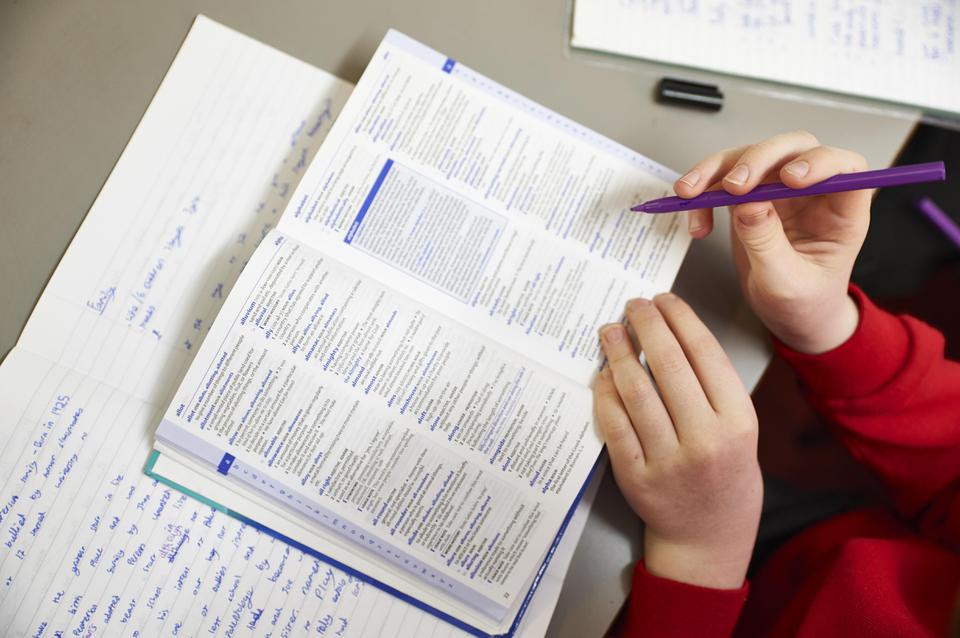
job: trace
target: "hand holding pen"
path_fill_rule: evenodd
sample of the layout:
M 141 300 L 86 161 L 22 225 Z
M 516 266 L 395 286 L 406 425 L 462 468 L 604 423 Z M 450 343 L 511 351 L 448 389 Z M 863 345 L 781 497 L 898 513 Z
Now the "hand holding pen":
M 813 353 L 828 351 L 844 342 L 854 332 L 859 320 L 859 311 L 847 292 L 854 261 L 862 245 L 869 225 L 871 190 L 854 190 L 786 199 L 754 201 L 731 206 L 731 236 L 733 255 L 743 291 L 755 312 L 777 338 L 796 350 Z M 835 175 L 866 170 L 866 160 L 856 152 L 824 146 L 809 132 L 799 131 L 778 135 L 751 146 L 722 151 L 699 162 L 674 184 L 680 198 L 693 198 L 709 190 L 721 190 L 732 195 L 746 195 L 762 183 L 777 180 L 794 190 L 809 187 Z M 689 212 L 689 231 L 694 238 L 706 237 L 713 230 L 713 209 L 703 208 Z

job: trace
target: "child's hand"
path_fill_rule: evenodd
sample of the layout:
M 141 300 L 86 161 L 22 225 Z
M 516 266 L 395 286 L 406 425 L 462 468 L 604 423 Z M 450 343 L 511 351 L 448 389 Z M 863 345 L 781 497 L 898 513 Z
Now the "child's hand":
M 749 396 L 717 341 L 684 301 L 673 295 L 659 295 L 653 303 L 639 298 L 628 303 L 627 317 L 655 379 L 659 393 L 641 363 L 624 327 L 616 323 L 601 328 L 601 344 L 609 362 L 596 381 L 594 389 L 596 417 L 607 446 L 615 477 L 629 504 L 645 523 L 644 558 L 649 572 L 666 578 L 709 587 L 732 589 L 742 586 L 754 544 L 762 502 L 762 483 L 757 458 L 757 419 Z
M 770 202 L 756 202 L 731 207 L 733 253 L 744 293 L 754 310 L 774 335 L 793 349 L 811 354 L 833 349 L 851 337 L 859 320 L 857 307 L 847 292 L 851 271 L 869 226 L 870 191 L 864 190 Z M 822 146 L 811 133 L 800 131 L 775 136 L 752 146 L 720 152 L 703 160 L 675 183 L 676 194 L 689 199 L 713 186 L 734 194 L 745 194 L 762 182 L 779 181 L 793 188 L 807 187 L 836 174 L 865 170 L 865 158 L 851 151 Z M 688 228 L 694 237 L 705 237 L 713 228 L 712 210 L 691 211 Z

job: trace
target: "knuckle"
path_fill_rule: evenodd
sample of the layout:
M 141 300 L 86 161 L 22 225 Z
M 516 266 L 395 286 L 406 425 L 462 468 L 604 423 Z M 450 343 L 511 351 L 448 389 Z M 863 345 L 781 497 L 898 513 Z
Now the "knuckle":
M 770 209 L 766 206 L 760 207 L 746 207 L 737 211 L 737 218 L 751 226 L 757 225 L 757 223 L 764 220 L 770 213 Z
M 623 364 L 633 359 L 633 354 L 631 350 L 625 347 L 621 347 L 612 352 L 607 352 L 607 357 L 613 371 L 623 367 Z
M 615 398 L 615 389 L 612 384 L 601 377 L 597 379 L 596 383 L 594 385 L 594 392 L 595 400 L 599 406 L 605 406 Z
M 640 346 L 643 347 L 642 338 L 649 335 L 650 329 L 654 322 L 660 319 L 659 313 L 654 314 L 644 309 L 639 309 L 631 307 L 627 309 L 627 315 L 632 328 Z
M 657 309 L 653 304 L 647 303 L 645 298 L 637 297 L 628 301 L 626 307 L 626 312 L 631 324 L 642 323 L 651 319 L 655 318 Z
M 683 371 L 688 365 L 686 358 L 678 353 L 672 352 L 667 354 L 662 355 L 657 359 L 656 366 L 662 374 L 669 375 L 675 375 Z
M 797 138 L 801 141 L 813 145 L 818 145 L 819 141 L 817 137 L 811 132 L 805 129 L 796 129 L 789 134 L 790 135 Z
M 729 438 L 730 451 L 723 455 L 725 463 L 731 463 L 738 457 L 748 452 L 755 457 L 758 443 L 758 437 L 755 429 L 741 427 L 731 431 Z
M 617 448 L 624 447 L 631 437 L 635 436 L 631 422 L 623 415 L 615 415 L 608 412 L 606 413 L 601 412 L 597 414 L 597 419 L 600 431 L 605 442 L 612 447 Z
M 756 161 L 757 157 L 762 155 L 764 151 L 770 144 L 772 140 L 765 140 L 749 145 L 743 152 L 737 163 L 749 164 Z
M 629 437 L 633 435 L 632 428 L 627 422 L 615 419 L 608 419 L 605 424 L 604 431 L 607 444 L 614 447 L 618 447 L 627 441 Z
M 866 158 L 861 154 L 857 152 L 853 151 L 849 151 L 851 154 L 851 163 L 853 170 L 858 171 L 866 169 L 868 165 Z
M 758 423 L 755 416 L 747 416 L 738 421 L 739 426 L 735 431 L 737 441 L 741 444 L 748 444 L 755 448 L 758 440 Z
M 637 465 L 643 458 L 637 457 L 632 460 L 627 460 L 618 464 L 614 464 L 614 478 L 618 487 L 624 495 L 642 496 L 648 488 L 642 472 L 637 470 Z
M 701 436 L 692 444 L 690 452 L 691 456 L 697 467 L 703 470 L 708 470 L 717 466 L 723 463 L 725 455 L 725 451 L 723 446 L 719 440 L 711 436 Z
M 737 152 L 736 148 L 733 147 L 724 149 L 709 156 L 697 165 L 697 168 L 703 170 L 713 170 L 724 163 L 729 156 Z
M 753 436 L 757 438 L 759 429 L 759 421 L 755 409 L 748 395 L 744 400 L 745 413 L 743 417 L 740 421 L 744 430 L 750 433 Z
M 635 408 L 643 407 L 652 397 L 654 393 L 652 385 L 648 380 L 635 377 L 627 381 L 624 388 L 623 395 L 623 400 L 628 407 Z
M 651 339 L 656 339 L 658 334 L 657 325 L 664 320 L 655 304 L 651 304 L 641 309 L 631 307 L 627 309 L 628 318 L 641 350 L 649 343 Z
M 615 341 L 601 337 L 601 347 L 608 360 L 610 361 L 612 370 L 616 371 L 615 365 L 628 360 L 633 357 L 634 353 L 633 345 L 627 335 L 623 334 L 619 340 Z
M 636 369 L 640 368 L 639 357 L 632 348 L 626 351 L 617 353 L 609 357 L 608 360 L 611 370 L 611 379 L 610 388 L 611 392 L 617 392 L 621 386 L 621 379 L 630 377 L 636 373 Z
M 688 338 L 687 344 L 691 355 L 701 360 L 713 361 L 722 360 L 726 358 L 716 341 L 709 333 L 701 332 Z
M 663 315 L 674 315 L 683 313 L 690 308 L 680 296 L 672 292 L 666 292 L 655 295 L 654 300 L 658 309 Z
M 776 234 L 771 230 L 755 232 L 748 238 L 744 241 L 749 244 L 754 251 L 760 253 L 771 251 L 775 246 L 777 242 Z
M 692 166 L 688 172 L 696 171 L 702 174 L 705 173 L 710 173 L 721 161 L 719 152 L 715 154 L 711 155 L 704 158 Z
M 745 399 L 742 406 L 721 417 L 723 420 L 723 431 L 729 434 L 731 439 L 739 441 L 756 436 L 758 431 L 758 420 L 749 399 Z
M 782 234 L 782 228 L 777 217 L 769 212 L 750 211 L 736 214 L 736 232 L 742 242 L 756 251 L 762 251 L 776 248 L 783 239 Z
M 661 477 L 677 477 L 689 472 L 692 465 L 695 470 L 695 464 L 691 463 L 691 459 L 687 458 L 682 454 L 677 454 L 659 458 L 656 461 L 656 470 Z

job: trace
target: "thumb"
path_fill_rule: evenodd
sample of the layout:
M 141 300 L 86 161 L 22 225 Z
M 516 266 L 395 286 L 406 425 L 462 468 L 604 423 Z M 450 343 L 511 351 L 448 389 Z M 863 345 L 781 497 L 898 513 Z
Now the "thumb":
M 731 207 L 732 224 L 736 236 L 742 245 L 751 266 L 757 268 L 780 268 L 793 257 L 793 248 L 785 234 L 781 221 L 771 202 L 752 202 Z

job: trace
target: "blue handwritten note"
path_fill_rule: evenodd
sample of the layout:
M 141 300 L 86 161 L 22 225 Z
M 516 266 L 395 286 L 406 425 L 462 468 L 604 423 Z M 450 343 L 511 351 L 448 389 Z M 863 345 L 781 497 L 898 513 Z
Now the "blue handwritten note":
M 788 0 L 576 0 L 572 42 L 576 46 L 751 77 L 851 94 L 950 112 L 960 112 L 960 54 L 956 35 L 960 21 L 960 0 L 834 0 L 830 2 Z
M 162 409 L 258 241 L 271 229 L 351 89 L 348 84 L 200 16 L 196 22 L 145 117 L 48 286 L 17 347 L 0 366 L 0 620 L 4 634 L 23 636 L 194 636 L 198 635 L 453 636 L 459 632 L 422 612 L 228 516 L 146 477 L 142 472 Z

